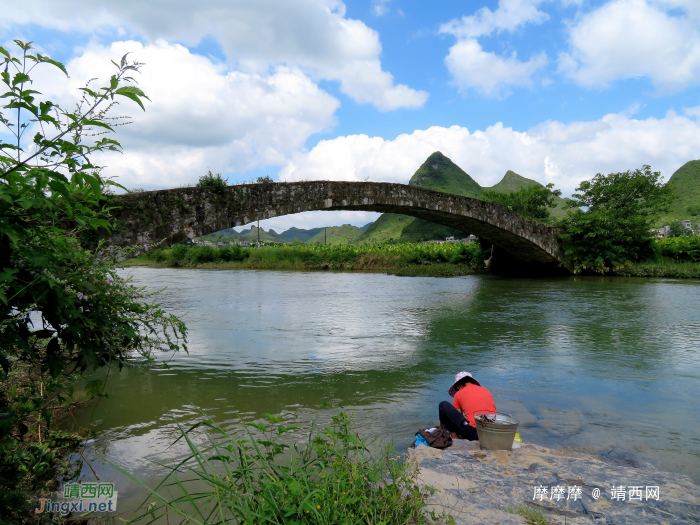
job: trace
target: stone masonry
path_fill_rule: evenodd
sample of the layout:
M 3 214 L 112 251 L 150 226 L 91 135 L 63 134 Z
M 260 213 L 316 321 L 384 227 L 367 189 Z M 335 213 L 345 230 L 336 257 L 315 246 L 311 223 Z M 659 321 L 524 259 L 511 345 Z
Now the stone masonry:
M 445 225 L 473 234 L 491 243 L 514 259 L 526 264 L 556 268 L 561 264 L 562 254 L 556 230 L 550 226 L 526 219 L 500 205 L 479 200 L 400 184 L 364 182 L 311 181 L 306 182 L 249 184 L 230 186 L 218 192 L 213 188 L 191 187 L 130 194 L 118 197 L 116 203 L 121 209 L 116 211 L 119 227 L 112 240 L 120 246 L 137 246 L 163 242 L 167 245 L 229 228 L 279 216 L 309 211 L 356 210 L 403 214 Z

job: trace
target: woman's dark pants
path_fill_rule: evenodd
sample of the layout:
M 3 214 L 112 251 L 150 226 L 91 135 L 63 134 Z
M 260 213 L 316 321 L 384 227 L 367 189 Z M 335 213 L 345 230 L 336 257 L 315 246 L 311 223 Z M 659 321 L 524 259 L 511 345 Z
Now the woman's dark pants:
M 466 439 L 470 441 L 474 441 L 478 440 L 478 436 L 476 428 L 469 425 L 468 421 L 464 417 L 449 401 L 444 401 L 439 404 L 439 416 L 441 427 L 451 432 L 455 432 L 462 439 Z

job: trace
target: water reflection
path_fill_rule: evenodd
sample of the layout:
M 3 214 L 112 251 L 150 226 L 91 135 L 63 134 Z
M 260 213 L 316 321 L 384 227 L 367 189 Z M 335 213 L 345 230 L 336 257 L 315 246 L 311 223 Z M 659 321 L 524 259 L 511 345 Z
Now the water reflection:
M 109 380 L 109 396 L 93 411 L 100 436 L 96 444 L 107 457 L 143 477 L 156 476 L 158 462 L 179 453 L 166 447 L 175 434 L 166 409 L 175 410 L 184 421 L 197 418 L 196 405 L 220 422 L 233 428 L 239 417 L 258 417 L 263 413 L 285 413 L 304 424 L 326 403 L 335 400 L 358 409 L 357 418 L 363 432 L 379 433 L 406 445 L 418 428 L 437 422 L 437 407 L 457 370 L 468 369 L 492 390 L 499 408 L 520 418 L 525 441 L 649 460 L 669 470 L 686 473 L 700 481 L 700 433 L 694 394 L 700 385 L 700 359 L 696 345 L 700 316 L 700 283 L 657 280 L 575 278 L 546 280 L 512 280 L 489 277 L 442 279 L 401 278 L 371 274 L 133 269 L 134 279 L 152 289 L 168 287 L 158 300 L 169 310 L 185 316 L 190 332 L 190 354 L 173 356 L 165 370 L 147 372 L 127 370 Z M 93 413 L 91 408 L 80 414 L 79 422 L 85 424 Z

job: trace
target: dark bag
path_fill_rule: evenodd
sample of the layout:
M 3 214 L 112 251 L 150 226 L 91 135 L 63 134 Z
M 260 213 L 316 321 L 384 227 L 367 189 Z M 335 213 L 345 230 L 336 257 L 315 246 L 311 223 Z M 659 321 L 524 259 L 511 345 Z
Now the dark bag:
M 428 432 L 429 429 L 420 429 L 418 432 L 426 441 L 430 447 L 442 449 L 452 446 L 452 437 L 450 432 L 439 426 L 434 428 L 431 432 Z

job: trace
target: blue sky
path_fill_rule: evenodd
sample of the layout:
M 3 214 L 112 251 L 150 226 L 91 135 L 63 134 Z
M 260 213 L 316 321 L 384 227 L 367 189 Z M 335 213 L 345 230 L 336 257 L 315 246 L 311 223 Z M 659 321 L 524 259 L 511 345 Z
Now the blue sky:
M 72 0 L 29 0 L 6 4 L 0 26 L 4 48 L 12 48 L 12 38 L 32 39 L 39 48 L 68 65 L 71 78 L 41 73 L 45 94 L 68 105 L 75 100 L 77 88 L 89 78 L 110 75 L 109 60 L 126 52 L 146 63 L 139 81 L 152 100 L 145 113 L 128 106 L 133 123 L 118 133 L 126 152 L 100 160 L 127 187 L 166 188 L 194 183 L 207 169 L 224 173 L 233 184 L 267 173 L 279 180 L 336 179 L 406 182 L 425 158 L 436 149 L 446 154 L 484 186 L 496 184 L 508 168 L 543 183 L 552 182 L 569 195 L 580 181 L 601 172 L 621 171 L 649 164 L 668 178 L 681 164 L 700 157 L 700 3 L 696 0 L 560 0 L 441 1 L 371 0 L 341 2 L 337 0 L 155 0 L 145 3 L 132 0 L 110 0 L 89 4 Z M 364 224 L 376 216 L 364 213 L 318 212 L 265 221 L 277 229 L 348 223 Z

